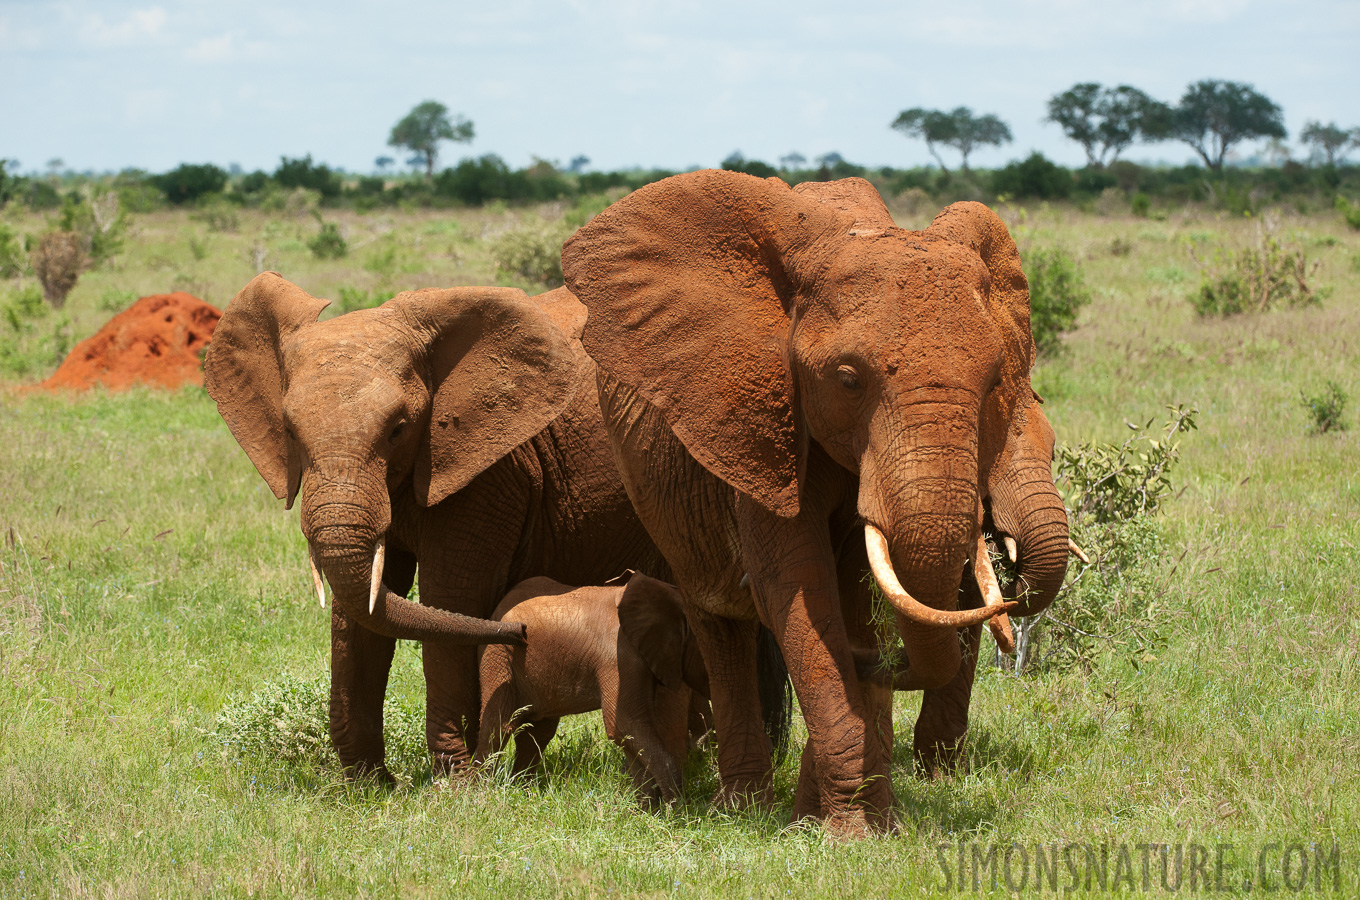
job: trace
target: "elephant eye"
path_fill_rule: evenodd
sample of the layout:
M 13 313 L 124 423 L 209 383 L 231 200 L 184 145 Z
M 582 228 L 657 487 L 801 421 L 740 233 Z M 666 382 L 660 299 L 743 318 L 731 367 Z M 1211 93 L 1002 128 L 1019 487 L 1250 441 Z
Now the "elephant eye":
M 394 444 L 399 441 L 405 430 L 406 425 L 406 421 L 399 421 L 393 428 L 389 437 L 389 443 Z
M 838 378 L 843 387 L 850 390 L 858 390 L 861 386 L 860 376 L 856 369 L 850 365 L 846 364 L 840 366 L 837 371 Z

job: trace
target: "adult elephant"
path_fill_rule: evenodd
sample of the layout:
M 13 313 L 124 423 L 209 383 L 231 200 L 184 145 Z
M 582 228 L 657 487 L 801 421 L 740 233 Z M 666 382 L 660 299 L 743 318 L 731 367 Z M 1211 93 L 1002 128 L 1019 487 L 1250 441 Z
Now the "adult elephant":
M 480 701 L 475 643 L 522 643 L 523 627 L 486 621 L 511 584 L 540 575 L 570 584 L 598 584 L 628 568 L 666 577 L 666 565 L 634 514 L 613 464 L 594 389 L 595 369 L 578 342 L 585 310 L 564 288 L 533 299 L 514 289 L 462 288 L 402 293 L 375 309 L 317 321 L 326 304 L 274 272 L 254 278 L 227 307 L 205 360 L 206 384 L 229 428 L 276 496 L 291 504 L 301 494 L 301 528 L 308 542 L 316 587 L 325 603 L 321 573 L 332 586 L 330 731 L 345 771 L 386 775 L 382 731 L 382 706 L 396 638 L 422 640 L 427 696 L 427 741 L 440 774 L 468 762 L 475 747 Z M 419 565 L 420 604 L 405 600 Z
M 770 755 L 758 723 L 752 646 L 758 620 L 779 640 L 808 728 L 794 815 L 821 817 L 832 830 L 858 832 L 891 824 L 891 683 L 858 678 L 855 657 L 876 651 L 867 570 L 894 605 L 908 665 L 896 684 L 925 691 L 915 733 L 917 754 L 928 767 L 949 756 L 965 728 L 973 665 L 962 666 L 961 644 L 976 646 L 978 625 L 1017 606 L 1003 601 L 987 554 L 984 526 L 1005 530 L 1018 543 L 1022 578 L 1032 583 L 1066 566 L 1066 520 L 1050 478 L 1028 459 L 1037 407 L 1028 377 L 1033 355 L 1026 284 L 1014 244 L 1000 219 L 980 204 L 956 204 L 923 233 L 897 229 L 869 184 L 857 179 L 793 190 L 781 183 L 732 172 L 705 171 L 672 177 L 632 193 L 597 217 L 563 246 L 566 283 L 590 310 L 583 341 L 600 368 L 600 401 L 621 473 L 639 515 L 671 565 L 708 667 L 724 792 L 736 802 L 770 796 Z M 957 609 L 965 569 L 976 584 L 977 609 Z M 1004 620 L 993 627 L 1003 642 L 1010 632 Z M 1052 599 L 1036 595 L 1027 601 L 1034 610 Z

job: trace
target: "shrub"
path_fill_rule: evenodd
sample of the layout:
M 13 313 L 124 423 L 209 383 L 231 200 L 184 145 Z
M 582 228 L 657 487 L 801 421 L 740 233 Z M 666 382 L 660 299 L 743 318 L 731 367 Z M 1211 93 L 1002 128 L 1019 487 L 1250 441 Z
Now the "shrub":
M 339 291 L 340 296 L 337 306 L 340 314 L 348 313 L 355 310 L 372 308 L 380 305 L 393 295 L 389 292 L 375 290 L 370 292 L 361 289 L 346 287 L 341 287 Z
M 1342 215 L 1347 224 L 1353 229 L 1360 230 L 1360 205 L 1352 204 L 1344 197 L 1338 196 L 1335 202 L 1335 207 Z
M 116 190 L 102 186 L 86 186 L 81 194 L 72 194 L 65 197 L 59 219 L 60 229 L 78 234 L 91 265 L 98 265 L 119 252 L 129 223 L 127 211 L 121 208 L 120 195 Z
M 240 219 L 237 207 L 220 195 L 210 195 L 201 199 L 199 203 L 199 209 L 190 217 L 204 223 L 208 230 L 212 232 L 227 232 L 234 233 L 239 229 Z
M 81 236 L 72 231 L 53 231 L 42 236 L 32 254 L 31 263 L 35 274 L 42 286 L 43 296 L 56 308 L 62 307 L 67 296 L 76 283 L 81 273 L 89 264 Z
M 307 243 L 308 248 L 317 259 L 339 259 L 348 255 L 349 248 L 347 243 L 336 223 L 321 221 L 318 233 L 311 239 Z
M 316 191 L 326 203 L 339 197 L 343 188 L 342 177 L 325 165 L 313 163 L 311 154 L 301 158 L 282 157 L 280 165 L 273 174 L 273 181 L 279 186 L 285 189 L 305 188 Z
M 1262 312 L 1282 304 L 1292 307 L 1319 304 L 1330 290 L 1316 287 L 1309 282 L 1319 266 L 1319 261 L 1309 262 L 1303 247 L 1282 245 L 1264 225 L 1257 245 L 1232 253 L 1216 250 L 1212 264 L 1201 263 L 1201 284 L 1189 300 L 1200 316 L 1226 316 L 1249 312 Z
M 1322 391 L 1312 395 L 1301 391 L 1300 398 L 1302 404 L 1312 417 L 1312 429 L 1314 433 L 1320 434 L 1332 431 L 1345 431 L 1348 426 L 1344 419 L 1344 413 L 1349 399 L 1346 391 L 1337 383 L 1329 380 Z
M 499 235 L 491 241 L 491 254 L 500 275 L 515 279 L 520 279 L 552 288 L 565 284 L 561 264 L 561 245 L 571 233 L 572 228 L 564 223 L 530 222 Z
M 721 162 L 721 168 L 725 170 L 739 172 L 762 178 L 774 177 L 779 175 L 779 170 L 769 164 L 759 160 L 748 160 L 739 152 L 734 152 Z
M 1069 171 L 1051 161 L 1036 151 L 1023 161 L 1013 162 L 992 174 L 992 189 L 995 194 L 1015 197 L 1024 197 L 1049 200 L 1067 198 L 1073 189 L 1073 178 Z
M 221 192 L 227 184 L 228 176 L 224 170 L 212 164 L 182 164 L 169 172 L 150 178 L 150 182 L 163 192 L 169 202 L 176 205 L 182 205 L 194 202 L 204 195 Z
M 42 292 L 36 284 L 29 283 L 11 294 L 0 306 L 0 319 L 5 323 L 0 329 L 0 372 L 12 377 L 22 377 L 47 370 L 59 363 L 69 351 L 72 343 L 69 317 L 65 313 L 55 314 L 44 304 Z
M 1150 215 L 1151 207 L 1151 199 L 1148 194 L 1141 192 L 1135 192 L 1130 199 L 1130 209 L 1133 214 L 1141 218 L 1146 218 Z
M 1151 431 L 1152 419 L 1121 444 L 1085 442 L 1075 447 L 1059 445 L 1056 454 L 1056 478 L 1067 508 L 1072 539 L 1088 553 L 1092 563 L 1069 567 L 1069 580 L 1049 610 L 1022 622 L 1017 629 L 1016 669 L 1092 668 L 1103 653 L 1135 665 L 1155 659 L 1151 653 L 1164 641 L 1165 611 L 1158 602 L 1163 584 L 1165 542 L 1157 525 L 1156 513 L 1173 492 L 1171 473 L 1179 458 L 1180 439 L 1196 427 L 1196 407 L 1169 407 L 1170 414 L 1160 433 Z
M 1031 326 L 1037 350 L 1041 354 L 1052 354 L 1061 348 L 1061 335 L 1074 329 L 1079 310 L 1090 302 L 1091 295 L 1076 263 L 1066 252 L 1058 248 L 1031 250 L 1024 255 L 1024 269 L 1029 281 L 1031 316 Z
M 329 739 L 328 714 L 329 702 L 328 675 L 307 680 L 285 673 L 275 680 L 264 684 L 250 696 L 231 701 L 219 712 L 212 737 L 221 744 L 226 755 L 284 764 L 291 768 L 314 771 L 325 768 L 338 768 L 338 762 Z M 384 733 L 387 765 L 396 776 L 407 782 L 428 772 L 429 767 L 424 738 L 424 713 L 414 705 L 390 696 L 384 704 Z
M 20 236 L 7 225 L 0 223 L 0 278 L 16 277 L 22 274 L 26 266 L 25 253 Z

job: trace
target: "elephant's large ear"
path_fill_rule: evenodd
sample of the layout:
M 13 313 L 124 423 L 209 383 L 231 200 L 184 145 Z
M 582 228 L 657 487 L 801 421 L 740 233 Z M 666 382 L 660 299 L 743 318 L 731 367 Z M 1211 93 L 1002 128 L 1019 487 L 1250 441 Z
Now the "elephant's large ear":
M 679 689 L 684 683 L 684 654 L 687 641 L 687 626 L 678 591 L 672 586 L 635 572 L 627 581 L 618 604 L 620 634 L 640 655 L 656 679 L 669 689 Z
M 1005 224 L 996 213 L 983 204 L 972 201 L 953 203 L 938 214 L 925 231 L 972 248 L 983 261 L 990 273 L 992 302 L 1006 311 L 1018 333 L 1022 348 L 1024 370 L 1027 374 L 1035 359 L 1035 347 L 1031 330 L 1028 282 L 1022 270 L 1018 249 Z
M 849 239 L 849 218 L 774 179 L 764 180 L 739 173 L 709 170 L 671 177 L 638 190 L 606 209 L 564 244 L 562 260 L 567 285 L 589 308 L 584 345 L 597 364 L 660 409 L 689 452 L 712 473 L 780 515 L 794 516 L 799 508 L 799 485 L 806 449 L 802 427 L 796 416 L 787 353 L 791 309 L 799 289 L 815 279 L 840 244 Z
M 291 506 L 298 490 L 301 462 L 285 435 L 282 411 L 286 377 L 281 354 L 284 340 L 303 326 L 314 322 L 329 302 L 315 298 L 273 271 L 257 275 L 228 305 L 214 333 L 204 361 L 206 388 L 233 435 L 275 495 Z
M 880 195 L 870 182 L 857 176 L 828 182 L 805 182 L 797 185 L 792 189 L 801 195 L 809 197 L 853 217 L 852 230 L 857 233 L 887 230 L 896 226 Z
M 414 477 L 417 500 L 430 506 L 459 490 L 518 445 L 542 431 L 567 406 L 590 375 L 590 361 L 554 323 L 551 317 L 521 290 L 501 288 L 456 288 L 401 293 L 379 308 L 383 315 L 399 316 L 415 333 L 417 346 L 424 348 L 432 397 L 429 430 L 417 454 Z

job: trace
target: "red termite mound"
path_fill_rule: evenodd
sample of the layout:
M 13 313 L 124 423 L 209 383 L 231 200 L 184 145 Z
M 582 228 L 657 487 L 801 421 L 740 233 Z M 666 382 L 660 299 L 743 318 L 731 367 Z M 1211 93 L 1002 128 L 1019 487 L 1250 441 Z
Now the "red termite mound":
M 201 356 L 222 314 L 220 310 L 185 292 L 144 297 L 114 317 L 97 333 L 76 346 L 53 375 L 40 386 L 46 388 L 86 389 L 99 385 L 114 390 L 126 389 L 137 382 L 166 388 L 203 383 Z

